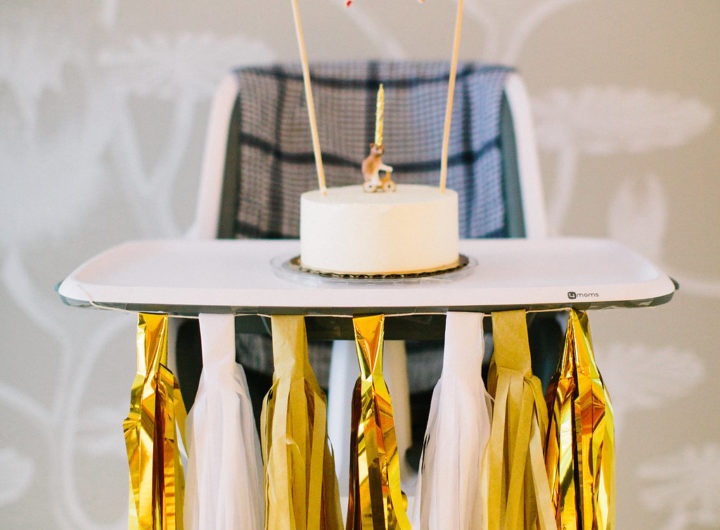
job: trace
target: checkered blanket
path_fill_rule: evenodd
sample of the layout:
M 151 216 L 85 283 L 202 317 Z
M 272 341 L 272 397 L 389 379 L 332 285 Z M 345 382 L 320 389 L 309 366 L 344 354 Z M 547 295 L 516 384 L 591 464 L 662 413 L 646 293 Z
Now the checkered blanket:
M 385 154 L 382 161 L 394 167 L 393 178 L 398 183 L 438 184 L 449 66 L 446 62 L 377 62 L 319 64 L 310 68 L 327 186 L 338 186 L 362 183 L 360 166 L 374 138 L 376 94 L 380 82 L 385 90 L 384 134 Z M 297 238 L 299 234 L 299 200 L 301 193 L 318 187 L 300 65 L 245 68 L 239 71 L 240 87 L 231 128 L 219 237 L 254 238 Z M 469 63 L 458 67 L 449 151 L 447 185 L 458 193 L 460 237 L 504 237 L 506 233 L 500 137 L 500 109 L 504 82 L 510 68 Z M 432 388 L 441 370 L 441 348 L 410 344 L 408 366 L 411 390 Z M 272 373 L 271 343 L 261 336 L 238 336 L 238 360 L 257 370 Z M 327 380 L 329 344 L 311 348 L 311 361 L 321 382 Z

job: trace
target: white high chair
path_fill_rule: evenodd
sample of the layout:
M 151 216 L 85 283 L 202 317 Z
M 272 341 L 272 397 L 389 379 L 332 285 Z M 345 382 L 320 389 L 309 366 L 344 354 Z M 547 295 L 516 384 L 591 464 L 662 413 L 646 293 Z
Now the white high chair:
M 242 102 L 248 98 L 271 98 L 276 95 L 260 89 L 248 92 L 242 77 L 248 70 L 238 70 L 227 75 L 218 89 L 211 110 L 195 220 L 186 237 L 194 239 L 208 239 L 244 236 L 237 233 L 237 194 L 245 192 L 243 178 L 273 178 L 272 175 L 248 175 L 238 148 L 241 123 L 245 118 L 242 114 Z M 541 181 L 529 103 L 525 88 L 518 74 L 511 72 L 505 77 L 500 108 L 499 144 L 501 155 L 506 237 L 542 238 L 546 236 L 546 222 Z M 348 339 L 334 342 L 330 366 L 328 406 L 329 435 L 334 449 L 341 490 L 347 496 L 347 481 L 351 393 L 358 371 L 354 343 Z M 393 399 L 399 455 L 404 455 L 411 443 L 409 386 L 406 371 L 407 362 L 404 341 L 387 340 L 385 347 L 385 374 Z M 392 83 L 388 83 L 382 72 L 403 70 L 404 65 L 392 64 L 362 63 L 348 66 L 348 83 L 365 83 L 379 79 L 385 83 L 387 98 L 386 119 L 392 119 Z M 331 136 L 343 137 L 348 134 L 350 125 L 329 123 L 323 109 L 331 106 L 321 88 L 315 93 L 322 141 Z M 282 157 L 286 154 L 259 130 L 256 138 L 243 140 L 262 143 L 268 157 Z M 298 72 L 277 77 L 278 92 L 292 90 L 289 85 L 298 85 L 300 98 L 302 81 Z M 318 65 L 320 71 L 312 81 L 318 85 L 326 86 L 330 94 L 335 88 L 332 83 L 337 65 L 328 66 L 330 73 L 326 72 Z M 399 140 L 393 131 L 393 124 L 386 121 L 387 161 L 398 168 L 393 155 L 393 140 Z M 293 192 L 302 192 L 312 188 L 314 173 L 311 158 L 308 163 L 309 177 L 292 185 Z M 362 137 L 346 156 L 359 164 L 368 144 Z M 294 146 L 294 150 L 310 153 L 309 133 L 305 129 Z M 273 116 L 264 103 L 257 105 L 261 121 L 267 121 Z M 362 182 L 359 171 L 347 170 L 348 162 L 342 160 L 337 163 L 340 170 L 357 176 L 357 184 Z M 349 183 L 335 180 L 331 162 L 327 169 L 329 186 Z M 437 105 L 442 111 L 446 84 L 441 87 Z M 262 237 L 288 235 L 268 230 L 257 232 Z M 348 113 L 348 120 L 364 120 L 368 117 Z M 408 477 L 408 467 L 402 457 L 402 476 Z M 422 63 L 407 63 L 410 68 L 419 68 L 422 77 Z M 295 118 L 299 123 L 306 121 L 306 115 L 302 114 Z M 181 386 L 192 386 L 192 382 L 181 379 Z M 454 120 L 453 127 L 460 127 L 460 120 Z M 399 170 L 392 178 L 403 178 Z M 363 72 L 372 74 L 363 80 Z M 463 102 L 456 100 L 456 110 Z M 282 162 L 275 168 L 282 172 Z M 270 68 L 270 73 L 282 71 Z M 471 65 L 478 70 L 483 66 Z

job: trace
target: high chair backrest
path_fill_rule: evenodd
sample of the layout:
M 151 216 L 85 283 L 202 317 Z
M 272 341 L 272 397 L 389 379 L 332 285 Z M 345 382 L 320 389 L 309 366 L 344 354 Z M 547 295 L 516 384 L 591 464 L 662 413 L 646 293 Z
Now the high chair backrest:
M 227 76 L 219 89 L 212 108 L 197 215 L 189 236 L 200 238 L 298 238 L 300 193 L 318 187 L 301 72 L 297 64 L 238 69 Z M 448 159 L 448 186 L 459 193 L 460 237 L 542 237 L 547 233 L 535 143 L 527 96 L 520 78 L 511 68 L 467 62 L 459 65 Z M 385 94 L 384 140 L 386 151 L 383 161 L 394 167 L 393 178 L 398 182 L 433 184 L 439 182 L 440 155 L 449 66 L 443 62 L 408 62 L 374 61 L 364 62 L 317 64 L 310 68 L 322 151 L 328 187 L 362 183 L 360 165 L 374 136 L 376 90 L 383 82 Z

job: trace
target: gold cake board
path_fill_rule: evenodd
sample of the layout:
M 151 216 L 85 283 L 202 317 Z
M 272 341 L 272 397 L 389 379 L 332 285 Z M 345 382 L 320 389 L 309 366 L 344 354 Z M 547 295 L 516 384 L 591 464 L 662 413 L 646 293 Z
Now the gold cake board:
M 299 255 L 290 259 L 287 264 L 290 269 L 296 271 L 322 277 L 345 279 L 360 279 L 364 280 L 371 279 L 398 279 L 419 278 L 444 274 L 457 271 L 467 266 L 471 262 L 467 256 L 460 254 L 457 260 L 449 264 L 436 268 L 419 271 L 384 273 L 344 273 L 332 271 L 315 269 L 305 266 L 302 262 Z

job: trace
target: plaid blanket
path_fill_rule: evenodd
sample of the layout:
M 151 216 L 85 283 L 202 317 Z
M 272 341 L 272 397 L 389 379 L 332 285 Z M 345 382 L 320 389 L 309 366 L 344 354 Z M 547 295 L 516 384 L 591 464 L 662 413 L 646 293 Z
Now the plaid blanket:
M 398 183 L 438 184 L 449 66 L 446 62 L 377 62 L 316 64 L 310 68 L 322 152 L 328 187 L 362 183 L 360 165 L 374 137 L 376 93 L 381 82 L 385 91 L 384 136 L 386 151 L 383 161 L 394 167 L 393 178 Z M 318 187 L 301 70 L 299 64 L 239 69 L 240 88 L 232 120 L 218 236 L 225 238 L 297 238 L 299 234 L 299 197 L 304 192 Z M 458 192 L 460 237 L 506 237 L 500 133 L 500 113 L 503 85 L 510 68 L 469 63 L 458 67 L 449 151 L 447 186 Z M 442 354 L 440 345 L 409 344 L 408 369 L 411 391 L 432 388 L 440 374 Z M 271 341 L 260 336 L 238 335 L 238 360 L 252 369 L 272 373 Z M 330 345 L 311 346 L 311 360 L 321 383 L 327 380 Z

